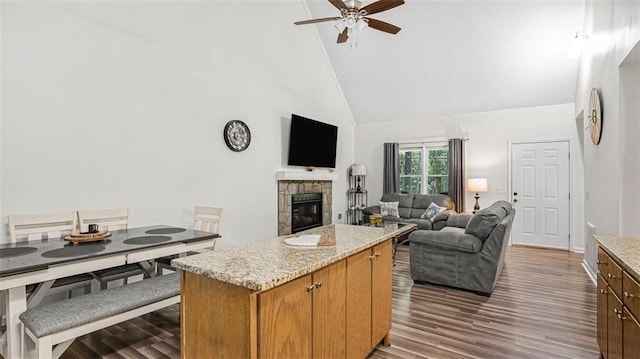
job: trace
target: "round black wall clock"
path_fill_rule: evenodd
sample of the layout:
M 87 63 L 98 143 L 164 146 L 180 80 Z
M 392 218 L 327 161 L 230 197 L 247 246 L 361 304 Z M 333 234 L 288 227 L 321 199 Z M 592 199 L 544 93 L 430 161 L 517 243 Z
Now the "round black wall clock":
M 248 127 L 243 121 L 237 120 L 230 120 L 225 126 L 223 134 L 226 145 L 233 151 L 238 152 L 245 150 L 249 146 L 251 139 L 251 135 L 250 131 Z
M 600 141 L 602 132 L 602 111 L 600 94 L 597 88 L 593 87 L 590 94 L 589 111 L 589 127 L 591 140 L 594 145 L 598 145 Z

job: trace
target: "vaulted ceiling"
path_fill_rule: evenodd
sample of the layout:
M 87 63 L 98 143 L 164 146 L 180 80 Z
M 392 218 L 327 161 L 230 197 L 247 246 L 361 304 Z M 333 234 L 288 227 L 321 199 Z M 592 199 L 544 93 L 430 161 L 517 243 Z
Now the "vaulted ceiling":
M 359 124 L 386 121 L 416 119 L 453 114 L 568 103 L 574 101 L 579 59 L 568 56 L 572 40 L 582 28 L 584 13 L 584 1 L 572 0 L 504 0 L 500 1 L 478 0 L 405 0 L 405 4 L 370 16 L 395 25 L 403 29 L 395 36 L 368 27 L 350 37 L 348 43 L 336 44 L 338 32 L 333 21 L 300 26 L 315 26 L 323 43 L 355 120 Z M 340 12 L 327 0 L 307 0 L 310 18 L 338 16 Z M 364 6 L 376 0 L 363 0 Z

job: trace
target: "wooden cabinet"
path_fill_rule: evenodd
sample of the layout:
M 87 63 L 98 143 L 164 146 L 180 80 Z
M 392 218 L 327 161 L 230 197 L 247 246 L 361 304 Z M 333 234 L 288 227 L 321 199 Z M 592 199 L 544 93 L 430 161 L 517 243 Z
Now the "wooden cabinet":
M 259 356 L 263 358 L 345 358 L 345 302 L 346 290 L 345 261 L 343 260 L 318 271 L 259 294 L 258 299 L 258 312 L 259 334 L 258 338 Z
M 632 277 L 603 249 L 598 248 L 598 267 L 599 271 L 597 285 L 597 338 L 601 353 L 605 359 L 640 358 L 640 326 L 637 318 L 640 310 L 640 284 Z
M 623 358 L 628 359 L 635 359 L 640 358 L 640 324 L 636 318 L 629 312 L 627 308 L 624 309 L 623 332 Z
M 608 324 L 607 318 L 608 314 L 608 299 L 609 293 L 607 284 L 604 278 L 600 274 L 597 277 L 597 342 L 602 353 L 605 358 L 607 357 L 607 346 L 608 340 L 607 336 L 608 330 L 607 326 Z
M 287 282 L 265 291 L 259 292 L 182 270 L 181 307 L 181 358 L 219 357 L 240 358 L 365 358 L 381 340 L 388 344 L 391 325 L 392 269 L 391 238 L 373 247 L 326 266 L 314 272 Z
M 623 308 L 622 303 L 614 293 L 610 292 L 608 298 L 607 323 L 607 342 L 608 340 L 607 350 L 608 354 L 606 359 L 622 359 L 622 322 L 617 315 L 621 315 Z
M 313 288 L 312 303 L 313 312 L 312 319 L 313 323 L 312 336 L 313 349 L 312 352 L 312 357 L 317 358 L 345 358 L 346 334 L 345 322 L 346 318 L 346 259 L 329 266 L 314 273 L 312 284 Z
M 374 347 L 383 340 L 386 346 L 390 345 L 388 334 L 391 328 L 392 314 L 392 244 L 390 240 L 374 247 L 373 250 L 374 259 L 372 261 L 372 308 L 374 312 L 372 316 L 372 347 Z
M 349 290 L 347 294 L 347 358 L 365 358 L 383 339 L 385 345 L 389 345 L 389 339 L 388 335 L 391 328 L 392 300 L 392 244 L 390 240 L 347 258 L 347 286 Z
M 312 306 L 311 292 L 309 288 L 312 282 L 311 275 L 307 275 L 272 289 L 260 294 L 258 298 L 259 312 L 258 310 L 259 335 L 258 340 L 259 354 L 260 358 L 311 358 Z

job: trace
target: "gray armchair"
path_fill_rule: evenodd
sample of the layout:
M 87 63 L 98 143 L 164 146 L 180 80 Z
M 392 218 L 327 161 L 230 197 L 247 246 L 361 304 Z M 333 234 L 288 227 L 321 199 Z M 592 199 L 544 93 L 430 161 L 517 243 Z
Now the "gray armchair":
M 466 289 L 487 296 L 491 294 L 502 270 L 504 262 L 504 257 L 513 220 L 515 216 L 515 210 L 508 201 L 497 201 L 489 207 L 480 210 L 475 215 L 467 214 L 456 214 L 449 216 L 446 227 L 439 231 L 418 230 L 410 234 L 410 274 L 415 283 L 430 283 Z

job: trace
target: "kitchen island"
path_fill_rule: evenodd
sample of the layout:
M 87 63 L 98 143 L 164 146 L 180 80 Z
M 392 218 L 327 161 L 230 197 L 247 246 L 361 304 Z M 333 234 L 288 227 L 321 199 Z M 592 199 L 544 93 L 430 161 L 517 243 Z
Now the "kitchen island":
M 220 357 L 241 358 L 309 358 L 313 357 L 350 358 L 363 358 L 382 342 L 388 346 L 391 321 L 392 239 L 408 229 L 394 225 L 376 227 L 335 224 L 320 227 L 290 235 L 249 243 L 173 260 L 172 265 L 181 270 L 181 358 Z M 318 234 L 334 240 L 335 246 L 298 247 L 285 244 L 284 239 L 306 234 Z

